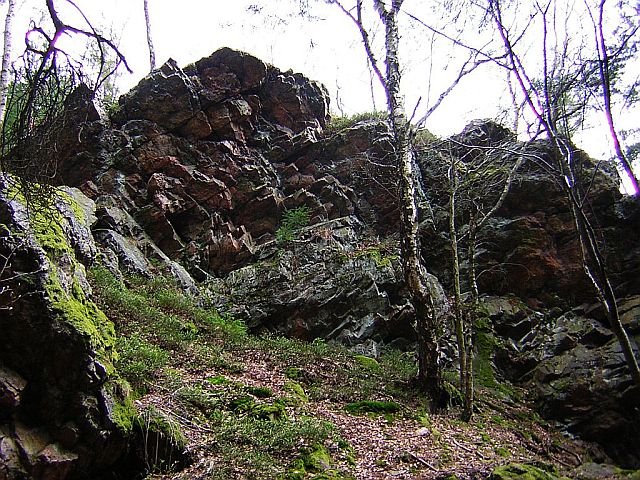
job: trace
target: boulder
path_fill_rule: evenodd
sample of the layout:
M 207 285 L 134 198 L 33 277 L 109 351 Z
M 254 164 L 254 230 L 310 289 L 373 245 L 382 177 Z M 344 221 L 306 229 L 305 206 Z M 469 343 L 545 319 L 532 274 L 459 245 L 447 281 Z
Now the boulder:
M 7 262 L 0 278 L 0 420 L 0 439 L 4 478 L 86 478 L 115 464 L 125 450 L 124 436 L 112 409 L 125 399 L 117 395 L 113 377 L 115 327 L 91 300 L 91 291 L 86 278 L 85 265 L 91 264 L 97 252 L 89 227 L 91 202 L 78 191 L 61 192 L 47 214 L 37 211 L 29 216 L 18 188 L 8 176 L 0 178 L 0 254 Z
M 524 306 L 516 310 L 499 314 L 490 313 L 495 331 L 508 335 L 503 329 L 505 325 L 519 325 L 522 319 L 528 320 L 529 330 L 525 335 L 517 334 L 510 343 L 503 344 L 495 353 L 495 363 L 500 373 L 509 380 L 525 383 L 530 396 L 537 404 L 544 417 L 563 422 L 570 433 L 602 445 L 604 451 L 622 465 L 632 468 L 640 467 L 640 450 L 636 443 L 626 441 L 640 435 L 640 389 L 633 384 L 620 346 L 612 332 L 596 319 L 583 316 L 584 311 L 595 311 L 585 306 L 556 316 L 534 311 Z M 622 312 L 633 312 L 638 299 L 634 298 L 621 301 Z M 629 330 L 636 345 L 640 340 L 640 330 L 631 326 Z M 632 313 L 627 313 L 624 319 L 632 325 L 639 319 Z
M 233 271 L 226 278 L 213 281 L 209 286 L 215 293 L 216 307 L 246 321 L 250 329 L 271 331 L 308 340 L 323 338 L 353 346 L 369 342 L 402 344 L 406 347 L 416 339 L 410 323 L 410 308 L 401 292 L 402 278 L 396 250 L 382 245 L 373 245 L 361 248 L 356 247 L 364 237 L 363 225 L 354 217 L 342 217 L 337 219 L 323 222 L 301 229 L 291 241 L 261 245 L 255 255 L 261 259 L 250 265 Z

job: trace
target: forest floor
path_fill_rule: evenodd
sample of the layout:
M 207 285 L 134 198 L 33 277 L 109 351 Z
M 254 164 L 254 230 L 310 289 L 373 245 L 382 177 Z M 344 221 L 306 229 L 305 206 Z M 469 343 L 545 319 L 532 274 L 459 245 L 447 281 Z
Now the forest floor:
M 138 468 L 147 480 L 192 479 L 452 479 L 518 478 L 538 480 L 565 478 L 602 479 L 640 479 L 639 472 L 626 472 L 602 463 L 605 458 L 597 446 L 570 438 L 536 414 L 524 391 L 504 383 L 499 389 L 477 385 L 475 411 L 471 422 L 462 422 L 456 399 L 456 373 L 446 372 L 453 398 L 451 407 L 434 415 L 423 392 L 416 389 L 414 355 L 391 350 L 375 360 L 320 341 L 308 343 L 276 336 L 251 336 L 241 323 L 197 306 L 165 280 L 128 279 L 126 287 L 103 270 L 93 270 L 92 277 L 99 303 L 118 327 L 119 372 L 132 385 L 136 417 L 134 430 Z

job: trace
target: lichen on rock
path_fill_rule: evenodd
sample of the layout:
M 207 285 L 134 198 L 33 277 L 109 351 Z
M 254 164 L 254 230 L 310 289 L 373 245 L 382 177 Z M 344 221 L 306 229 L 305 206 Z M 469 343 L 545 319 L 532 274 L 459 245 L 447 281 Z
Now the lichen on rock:
M 33 478 L 81 476 L 114 463 L 124 451 L 125 442 L 106 407 L 112 401 L 104 387 L 109 378 L 114 376 L 115 344 L 114 326 L 92 301 L 84 263 L 94 261 L 96 250 L 84 210 L 91 202 L 78 191 L 69 191 L 53 198 L 48 209 L 29 211 L 19 193 L 11 192 L 10 179 L 3 177 L 0 181 L 0 221 L 5 227 L 0 239 L 0 252 L 7 261 L 0 284 L 3 288 L 0 304 L 4 311 L 0 319 L 0 365 L 15 372 L 28 384 L 22 395 L 16 396 L 11 415 L 0 420 L 0 426 L 19 451 L 19 462 L 12 464 L 12 475 L 25 475 Z M 21 430 L 19 418 L 28 420 L 29 428 Z M 38 439 L 27 445 L 21 438 Z M 73 199 L 80 197 L 85 208 Z

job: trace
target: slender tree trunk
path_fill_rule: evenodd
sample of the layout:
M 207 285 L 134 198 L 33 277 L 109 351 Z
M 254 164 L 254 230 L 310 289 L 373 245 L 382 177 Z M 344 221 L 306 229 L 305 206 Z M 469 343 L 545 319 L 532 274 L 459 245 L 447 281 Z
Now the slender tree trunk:
M 146 28 L 147 46 L 148 44 L 150 63 L 150 70 L 153 71 L 156 67 L 156 63 L 155 52 L 152 38 L 151 29 L 151 25 L 148 6 L 148 0 L 144 0 L 144 9 Z
M 474 395 L 473 356 L 473 334 L 479 306 L 479 295 L 477 283 L 475 258 L 476 250 L 476 239 L 477 229 L 476 216 L 472 214 L 469 222 L 468 249 L 468 279 L 471 292 L 471 305 L 467 310 L 464 319 L 465 355 L 466 364 L 463 374 L 462 390 L 464 400 L 462 418 L 465 421 L 470 421 L 473 415 Z
M 374 4 L 385 26 L 386 76 L 386 91 L 389 114 L 394 137 L 394 144 L 398 170 L 399 196 L 401 215 L 402 240 L 401 244 L 406 284 L 410 293 L 416 314 L 419 366 L 419 382 L 428 391 L 434 409 L 440 408 L 444 398 L 441 366 L 439 357 L 438 322 L 434 298 L 435 289 L 421 261 L 418 231 L 418 208 L 416 200 L 416 192 L 419 187 L 416 183 L 415 164 L 410 146 L 410 126 L 405 112 L 404 101 L 400 91 L 401 73 L 399 61 L 399 35 L 397 17 L 402 1 L 394 0 L 388 9 L 381 0 L 374 0 Z
M 464 392 L 467 364 L 467 351 L 465 339 L 460 276 L 460 268 L 458 242 L 456 226 L 456 201 L 458 178 L 454 156 L 451 154 L 449 172 L 449 230 L 453 277 L 454 289 L 454 327 L 458 348 L 460 388 L 463 393 Z
M 600 81 L 602 90 L 603 109 L 616 156 L 631 183 L 635 195 L 640 194 L 640 186 L 632 166 L 624 152 L 621 146 L 618 134 L 614 123 L 611 102 L 611 76 L 610 61 L 604 34 L 603 27 L 604 5 L 606 0 L 601 0 L 599 6 L 599 12 L 597 30 L 597 41 L 599 57 L 598 61 Z
M 3 39 L 3 49 L 2 64 L 0 68 L 0 126 L 4 120 L 8 94 L 9 78 L 9 72 L 11 56 L 12 42 L 12 27 L 15 10 L 15 0 L 8 0 L 8 9 L 5 19 L 5 23 Z

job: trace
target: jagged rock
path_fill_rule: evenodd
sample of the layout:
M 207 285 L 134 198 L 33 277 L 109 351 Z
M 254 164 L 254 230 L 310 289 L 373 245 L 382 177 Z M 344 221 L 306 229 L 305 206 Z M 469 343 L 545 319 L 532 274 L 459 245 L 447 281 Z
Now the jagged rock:
M 399 292 L 402 277 L 392 253 L 381 253 L 378 247 L 354 249 L 362 237 L 364 227 L 353 217 L 345 217 L 304 228 L 293 242 L 280 245 L 267 244 L 256 253 L 262 260 L 249 266 L 232 271 L 225 279 L 218 280 L 210 286 L 218 295 L 218 307 L 245 320 L 251 328 L 275 331 L 310 340 L 319 337 L 335 340 L 348 345 L 354 345 L 372 341 L 385 342 L 404 337 L 407 344 L 415 338 L 406 317 L 402 315 L 406 304 Z
M 551 319 L 522 305 L 518 308 L 499 311 L 490 308 L 486 309 L 498 333 L 504 325 L 517 324 L 524 318 L 534 319 L 527 334 L 498 349 L 495 360 L 500 372 L 510 380 L 527 382 L 527 389 L 545 417 L 563 421 L 571 433 L 578 434 L 581 438 L 599 443 L 609 455 L 627 466 L 635 468 L 640 464 L 640 451 L 636 444 L 628 442 L 627 438 L 634 438 L 640 434 L 640 389 L 634 386 L 619 344 L 611 331 L 596 320 L 570 312 Z M 631 313 L 638 300 L 634 298 L 621 302 Z M 634 330 L 636 343 L 640 340 L 639 332 Z
M 100 246 L 103 262 L 108 269 L 119 279 L 123 273 L 152 277 L 159 268 L 166 274 L 174 278 L 183 290 L 193 295 L 197 295 L 199 291 L 195 281 L 183 266 L 173 261 L 160 249 L 156 245 L 146 233 L 127 212 L 118 207 L 115 203 L 113 197 L 103 196 L 97 199 L 96 221 L 92 223 L 92 230 L 94 238 Z M 153 266 L 149 260 L 154 260 L 158 266 Z
M 5 414 L 9 414 L 20 405 L 22 395 L 27 383 L 20 375 L 10 369 L 0 365 L 0 421 Z
M 239 94 L 258 90 L 266 82 L 267 67 L 262 61 L 246 53 L 233 50 L 229 48 L 222 48 L 212 54 L 185 68 L 185 72 L 193 77 L 197 77 L 202 88 L 199 92 L 204 104 L 214 104 L 226 99 L 235 97 Z
M 329 100 L 328 93 L 325 87 L 317 82 L 311 81 L 302 74 L 289 72 L 284 73 L 272 68 L 269 72 L 269 77 L 264 90 L 263 111 L 268 118 L 278 124 L 290 129 L 294 133 L 304 131 L 307 127 L 316 128 L 325 126 L 329 116 Z
M 140 82 L 137 87 L 119 98 L 119 110 L 115 118 L 120 121 L 135 120 L 147 120 L 155 123 L 168 130 L 177 129 L 193 118 L 200 109 L 200 104 L 197 87 L 189 76 L 182 71 L 174 60 L 169 59 L 166 63 Z
M 9 397 L 3 396 L 12 406 L 7 415 L 0 415 L 1 442 L 7 450 L 1 454 L 6 457 L 5 478 L 66 478 L 73 475 L 78 478 L 114 464 L 123 452 L 125 445 L 122 434 L 105 405 L 118 399 L 111 398 L 109 378 L 113 371 L 114 326 L 90 299 L 91 293 L 86 277 L 83 263 L 92 261 L 97 251 L 87 224 L 91 216 L 84 213 L 85 208 L 90 210 L 91 202 L 76 190 L 62 195 L 45 218 L 41 212 L 28 217 L 19 195 L 6 196 L 11 186 L 9 176 L 0 179 L 0 253 L 8 262 L 0 278 L 0 331 L 0 362 L 4 372 L 13 371 Z M 68 422 L 78 422 L 78 435 L 74 440 L 64 433 Z M 8 386 L 7 376 L 3 374 L 2 386 Z
M 29 476 L 22 463 L 20 456 L 21 453 L 17 445 L 15 440 L 5 427 L 0 426 L 0 478 L 12 480 L 13 479 L 27 479 Z

